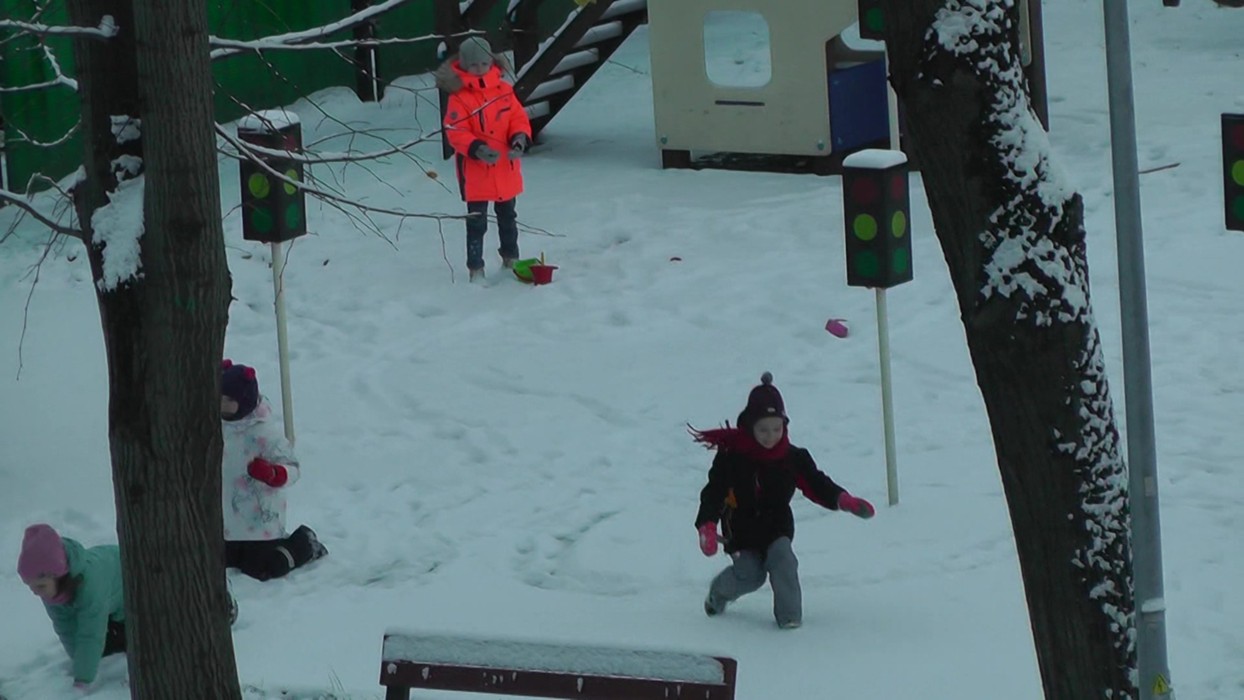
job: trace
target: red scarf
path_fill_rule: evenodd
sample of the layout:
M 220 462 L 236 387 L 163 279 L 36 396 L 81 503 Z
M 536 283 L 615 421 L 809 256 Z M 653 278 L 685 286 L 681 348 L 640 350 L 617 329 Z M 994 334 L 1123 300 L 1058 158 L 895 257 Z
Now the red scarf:
M 697 443 L 702 444 L 709 450 L 727 450 L 736 451 L 750 458 L 761 461 L 776 461 L 785 458 L 790 448 L 788 431 L 784 430 L 780 441 L 771 448 L 764 448 L 758 443 L 750 432 L 730 426 L 728 421 L 724 427 L 701 431 L 687 425 L 689 432 Z

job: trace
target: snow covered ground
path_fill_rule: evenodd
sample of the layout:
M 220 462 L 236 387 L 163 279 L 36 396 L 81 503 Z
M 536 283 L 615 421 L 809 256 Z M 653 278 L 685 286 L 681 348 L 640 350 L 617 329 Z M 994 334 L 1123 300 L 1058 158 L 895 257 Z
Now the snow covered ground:
M 379 698 L 380 640 L 386 627 L 725 654 L 740 660 L 739 698 L 1036 699 L 1041 693 L 1013 542 L 988 432 L 950 285 L 917 179 L 913 179 L 914 281 L 889 294 L 902 505 L 886 508 L 873 295 L 845 285 L 838 178 L 657 169 L 645 31 L 641 29 L 546 131 L 547 143 L 528 159 L 519 219 L 554 236 L 522 235 L 522 251 L 561 266 L 552 285 L 533 289 L 501 275 L 488 237 L 489 285 L 466 285 L 461 226 L 381 220 L 392 243 L 357 232 L 333 209 L 312 206 L 313 234 L 294 244 L 286 272 L 297 436 L 304 477 L 291 493 L 290 524 L 310 523 L 332 551 L 328 558 L 279 582 L 233 581 L 242 609 L 234 639 L 241 676 L 255 699 L 280 688 L 337 690 L 339 697 Z M 1157 2 L 1131 3 L 1141 166 L 1180 165 L 1142 176 L 1171 664 L 1181 698 L 1244 698 L 1243 509 L 1244 323 L 1244 235 L 1223 230 L 1218 113 L 1244 111 L 1244 13 L 1190 0 L 1174 11 Z M 27 319 L 23 313 L 44 234 L 30 225 L 0 249 L 0 693 L 10 700 L 70 698 L 67 667 L 41 606 L 19 582 L 14 565 L 24 525 L 43 520 L 90 545 L 115 540 L 106 440 L 106 372 L 89 269 L 77 243 L 58 244 L 41 268 Z M 700 608 L 706 585 L 725 560 L 700 555 L 691 522 L 710 457 L 683 430 L 733 418 L 763 370 L 772 370 L 792 415 L 791 436 L 843 485 L 879 504 L 879 517 L 867 522 L 795 502 L 806 613 L 802 630 L 780 631 L 773 624 L 767 587 L 712 620 Z M 1057 0 L 1045 8 L 1053 146 L 1086 202 L 1094 293 L 1120 415 L 1122 389 L 1101 3 Z M 265 392 L 280 406 L 268 250 L 241 239 L 236 164 L 221 160 L 228 250 L 235 287 L 227 356 L 257 366 Z M 320 112 L 400 141 L 436 124 L 433 95 L 393 89 L 381 105 L 360 104 L 344 89 L 295 105 L 310 141 L 343 131 Z M 378 206 L 459 213 L 450 168 L 432 143 L 421 151 L 443 175 L 436 182 L 400 158 L 376 167 L 333 170 L 352 194 Z M 125 699 L 123 659 L 106 658 L 95 698 Z M 852 335 L 839 340 L 822 329 L 828 316 L 848 318 Z

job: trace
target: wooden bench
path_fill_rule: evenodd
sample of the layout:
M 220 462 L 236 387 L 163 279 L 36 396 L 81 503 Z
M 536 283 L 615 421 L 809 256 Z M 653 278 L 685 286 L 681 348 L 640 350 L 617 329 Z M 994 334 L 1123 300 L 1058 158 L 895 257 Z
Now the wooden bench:
M 385 700 L 409 700 L 412 688 L 574 700 L 734 700 L 737 668 L 736 659 L 680 652 L 651 651 L 515 640 L 419 634 L 390 630 L 384 636 L 380 685 L 387 688 Z

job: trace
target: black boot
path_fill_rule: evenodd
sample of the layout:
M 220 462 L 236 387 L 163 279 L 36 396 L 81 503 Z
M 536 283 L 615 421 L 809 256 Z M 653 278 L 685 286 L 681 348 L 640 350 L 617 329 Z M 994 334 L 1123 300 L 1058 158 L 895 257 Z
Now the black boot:
M 327 555 L 328 550 L 319 540 L 315 532 L 303 524 L 290 535 L 290 542 L 296 542 L 298 551 L 295 555 L 298 566 L 321 558 Z

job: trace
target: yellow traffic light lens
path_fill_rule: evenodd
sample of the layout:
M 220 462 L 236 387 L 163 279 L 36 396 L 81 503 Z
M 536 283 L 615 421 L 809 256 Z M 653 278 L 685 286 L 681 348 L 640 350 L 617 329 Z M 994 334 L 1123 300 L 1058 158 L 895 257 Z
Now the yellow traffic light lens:
M 271 184 L 267 176 L 262 173 L 255 173 L 250 175 L 247 182 L 247 186 L 252 196 L 261 199 L 267 197 L 271 191 Z
M 858 214 L 853 221 L 853 231 L 856 237 L 863 241 L 871 241 L 876 237 L 878 230 L 878 225 L 876 220 L 873 216 L 866 214 Z
M 905 235 L 907 226 L 907 215 L 902 211 L 896 211 L 891 218 L 891 233 L 896 238 L 901 238 Z

